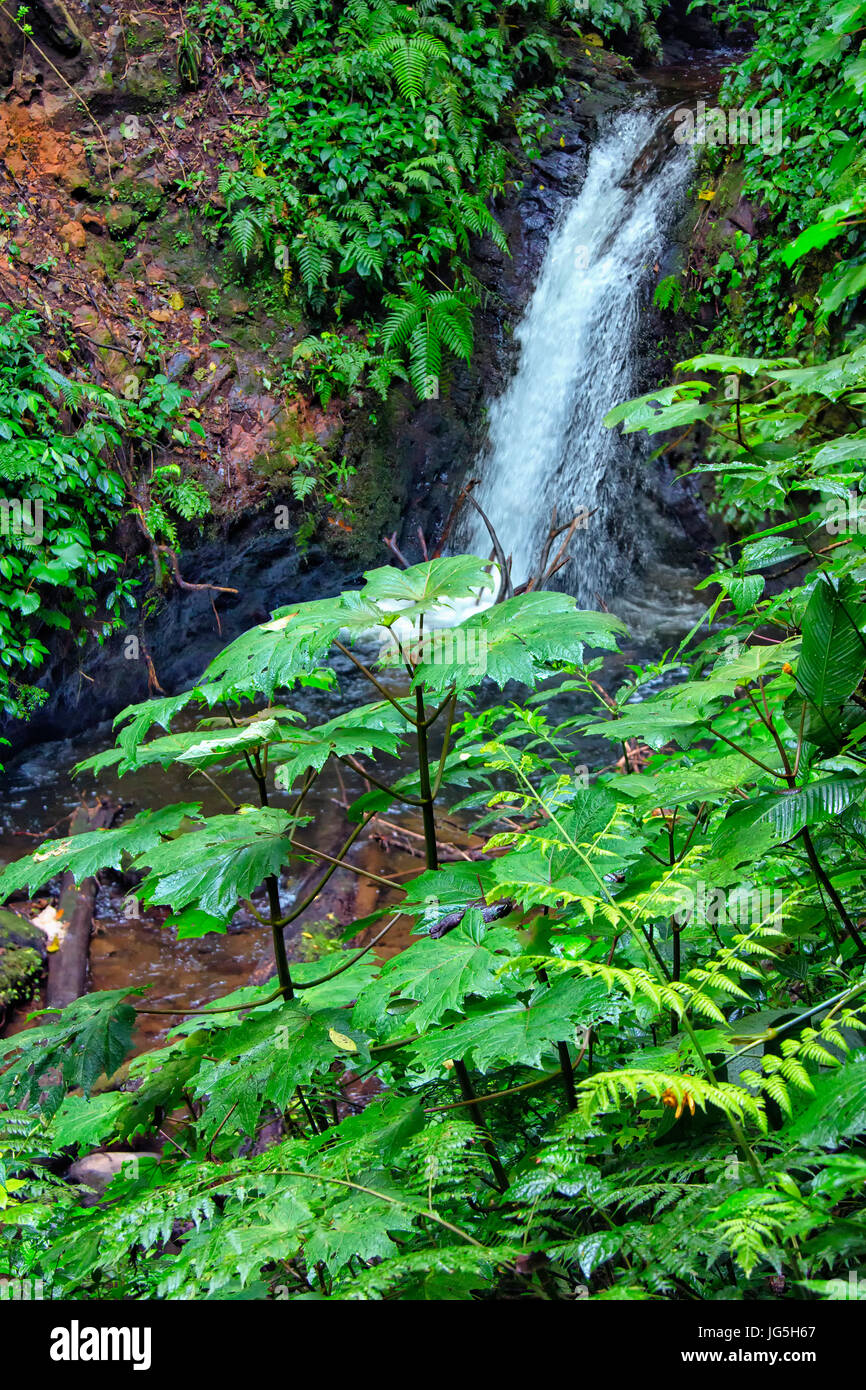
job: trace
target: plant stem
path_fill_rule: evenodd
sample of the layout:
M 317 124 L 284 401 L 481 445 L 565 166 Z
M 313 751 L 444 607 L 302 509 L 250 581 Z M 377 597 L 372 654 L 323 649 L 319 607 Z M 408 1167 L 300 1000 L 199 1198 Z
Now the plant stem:
M 278 881 L 276 875 L 270 875 L 264 880 L 268 895 L 271 920 L 273 946 L 278 978 L 281 990 L 286 1000 L 294 998 L 294 990 L 288 960 L 283 928 L 280 924 L 280 909 Z
M 555 1080 L 563 1074 L 560 1068 L 537 1079 L 501 1090 L 480 1095 L 476 1095 L 472 1098 L 433 1107 L 425 1108 L 424 1113 L 430 1114 L 442 1113 L 470 1106 L 478 1107 L 501 1098 L 546 1085 Z
M 800 833 L 814 874 L 827 893 L 836 908 L 847 931 L 861 953 L 866 953 L 866 942 L 864 942 L 834 887 L 829 877 L 821 864 L 808 827 L 804 827 Z
M 379 692 L 401 715 L 409 724 L 416 723 L 414 719 L 377 679 L 366 665 L 357 659 L 352 652 L 339 641 L 335 639 L 334 644 L 367 678 Z
M 500 1160 L 494 1143 L 489 1133 L 478 1106 L 478 1101 L 471 1083 L 466 1066 L 462 1060 L 454 1059 L 454 1068 L 464 1101 L 468 1107 L 471 1117 L 479 1132 L 483 1146 L 498 1186 L 504 1192 L 509 1185 L 507 1176 Z
M 273 947 L 278 979 L 284 998 L 288 1000 L 295 996 L 287 954 L 284 933 L 280 921 L 279 883 L 276 875 L 271 874 L 264 880 L 268 898 Z M 255 752 L 254 765 L 251 770 L 257 783 L 262 807 L 267 807 L 269 803 L 266 778 L 264 774 L 258 752 Z
M 432 796 L 435 800 L 441 784 L 444 772 L 451 735 L 456 705 L 457 696 L 455 691 L 451 697 L 448 708 L 448 713 L 440 758 L 435 780 L 432 789 Z
M 567 1105 L 570 1110 L 576 1110 L 576 1095 L 573 1071 L 567 1043 L 560 1041 L 557 1045 Z
M 425 721 L 423 692 L 419 686 L 415 691 L 417 716 L 416 721 L 418 742 L 419 776 L 421 791 L 421 803 L 427 870 L 435 870 L 439 868 L 436 835 L 433 795 L 428 757 L 428 731 Z
M 391 795 L 397 800 L 401 801 L 408 805 L 421 806 L 422 802 L 417 798 L 406 795 L 393 787 L 378 779 L 354 759 L 343 755 L 337 755 L 338 761 L 343 762 L 371 784 Z

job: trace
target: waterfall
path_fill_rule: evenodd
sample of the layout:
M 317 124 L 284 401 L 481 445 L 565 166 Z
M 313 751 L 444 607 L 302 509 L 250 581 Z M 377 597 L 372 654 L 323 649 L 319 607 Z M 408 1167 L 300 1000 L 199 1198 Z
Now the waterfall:
M 482 480 L 475 494 L 512 559 L 512 579 L 522 583 L 538 560 L 555 505 L 560 523 L 583 509 L 596 510 L 570 544 L 571 561 L 556 582 L 592 607 L 615 587 L 631 555 L 640 551 L 640 523 L 635 516 L 633 472 L 642 444 L 602 425 L 609 408 L 639 391 L 638 354 L 641 316 L 648 299 L 648 287 L 667 248 L 671 222 L 678 213 L 690 168 L 688 148 L 673 143 L 666 115 L 637 108 L 616 116 L 593 150 L 580 194 L 565 204 L 552 235 L 532 298 L 515 333 L 520 351 L 515 375 L 489 409 L 489 435 L 472 473 Z M 489 535 L 477 513 L 466 515 L 458 547 L 477 554 L 490 553 Z

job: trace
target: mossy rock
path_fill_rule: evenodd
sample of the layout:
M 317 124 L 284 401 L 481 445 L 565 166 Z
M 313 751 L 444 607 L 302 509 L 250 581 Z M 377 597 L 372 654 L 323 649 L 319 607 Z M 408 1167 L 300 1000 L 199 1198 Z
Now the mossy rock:
M 163 202 L 164 192 L 155 181 L 146 178 L 124 177 L 117 181 L 115 187 L 118 199 L 123 203 L 141 210 L 142 214 L 149 217 L 154 215 Z
M 4 949 L 0 947 L 0 1013 L 4 1011 L 17 1002 L 29 999 L 36 987 L 44 964 L 37 951 L 27 948 L 8 947 Z
M 346 493 L 350 501 L 351 511 L 347 518 L 351 530 L 329 526 L 329 546 L 338 555 L 357 564 L 371 563 L 381 555 L 381 537 L 393 529 L 405 502 L 405 481 L 395 469 L 390 452 L 378 439 L 370 443 L 357 461 L 358 472 L 349 482 Z
M 118 239 L 127 235 L 135 229 L 142 220 L 143 215 L 141 211 L 128 204 L 120 203 L 115 203 L 106 210 L 106 224 L 111 236 Z
M 103 238 L 89 238 L 85 253 L 85 260 L 95 267 L 101 267 L 109 281 L 114 281 L 119 275 L 125 259 L 126 251 L 123 246 L 114 241 Z
M 41 929 L 19 913 L 6 909 L 0 909 L 0 949 L 20 948 L 34 951 L 44 960 L 47 954 L 46 939 Z
M 132 62 L 126 75 L 117 87 L 128 109 L 143 110 L 165 108 L 173 104 L 179 93 L 179 84 L 175 74 L 171 76 L 161 67 L 158 55 L 149 54 Z
M 220 298 L 216 316 L 221 322 L 228 323 L 244 317 L 250 312 L 250 297 L 242 288 L 230 286 L 223 293 Z
M 165 25 L 158 19 L 140 15 L 134 21 L 130 18 L 124 24 L 124 38 L 127 48 L 131 52 L 145 52 L 149 50 L 161 49 L 165 46 L 167 39 L 167 31 Z

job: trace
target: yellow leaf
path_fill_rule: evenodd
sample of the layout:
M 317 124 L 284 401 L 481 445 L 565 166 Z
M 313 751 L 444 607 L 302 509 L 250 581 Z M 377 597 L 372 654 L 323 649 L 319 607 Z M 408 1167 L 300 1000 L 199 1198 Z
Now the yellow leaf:
M 182 295 L 178 292 L 174 292 L 170 297 L 169 302 L 173 310 L 177 312 L 183 309 L 184 305 L 184 300 Z
M 262 178 L 266 176 L 266 170 L 264 165 L 260 159 L 254 167 L 253 172 L 256 177 Z
M 357 1045 L 354 1040 L 332 1028 L 329 1031 L 329 1036 L 333 1044 L 340 1049 L 352 1052 L 358 1052 Z
M 564 148 L 565 144 L 565 140 L 564 136 L 560 136 L 560 141 L 559 139 L 560 147 Z
M 709 201 L 713 200 L 716 195 L 714 190 L 710 189 L 699 190 L 698 197 L 700 200 Z

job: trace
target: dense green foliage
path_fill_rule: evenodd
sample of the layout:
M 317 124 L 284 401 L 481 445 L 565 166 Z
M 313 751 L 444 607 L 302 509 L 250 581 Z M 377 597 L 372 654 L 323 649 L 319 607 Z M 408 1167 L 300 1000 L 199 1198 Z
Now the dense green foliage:
M 117 746 L 86 766 L 178 765 L 213 775 L 246 765 L 257 802 L 205 818 L 195 802 L 141 813 L 123 827 L 50 842 L 0 875 L 0 893 L 37 888 L 48 873 L 129 866 L 143 873 L 137 896 L 170 906 L 182 934 L 224 929 L 239 903 L 267 891 L 280 985 L 244 989 L 173 1028 L 166 1044 L 123 1067 L 140 991 L 92 995 L 6 1044 L 2 1087 L 7 1173 L 21 1183 L 5 1207 L 6 1259 L 67 1295 L 187 1296 L 455 1298 L 509 1291 L 556 1299 L 588 1287 L 598 1297 L 764 1297 L 773 1273 L 794 1296 L 830 1294 L 864 1255 L 863 974 L 863 724 L 859 701 L 866 663 L 855 538 L 769 614 L 756 608 L 761 571 L 790 541 L 756 537 L 729 596 L 733 617 L 720 629 L 721 598 L 712 606 L 710 642 L 691 637 L 656 668 L 637 669 L 613 698 L 602 694 L 583 645 L 610 647 L 620 624 L 556 594 L 522 594 L 466 619 L 445 638 L 430 638 L 429 615 L 490 583 L 483 563 L 468 556 L 370 573 L 362 590 L 286 609 L 227 648 L 190 693 L 133 707 L 119 716 Z M 415 916 L 420 939 L 383 966 L 367 948 L 332 950 L 317 964 L 288 965 L 281 933 L 305 903 L 280 916 L 276 874 L 317 854 L 303 837 L 305 795 L 327 761 L 361 754 L 377 759 L 376 785 L 351 807 L 357 829 L 393 802 L 420 808 L 429 864 L 406 888 L 398 910 Z M 321 662 L 335 642 L 366 645 L 375 626 L 390 640 L 368 672 L 403 660 L 408 688 L 309 729 L 283 701 L 296 679 L 323 680 Z M 138 1138 L 163 1151 L 112 1182 L 109 1204 L 82 1210 L 67 1187 L 32 1167 L 36 1156 Z M 455 708 L 485 676 L 500 683 L 571 671 L 564 687 L 596 700 L 598 711 L 550 722 L 551 691 L 454 721 Z M 490 834 L 482 860 L 438 866 L 435 803 L 450 786 Z M 578 750 L 586 733 L 627 749 L 619 765 L 587 778 Z M 418 765 L 389 782 L 387 769 L 414 729 Z M 385 1092 L 366 1105 L 352 1101 L 351 1077 L 377 1075 Z M 443 754 L 431 759 L 427 731 L 445 719 Z M 172 719 L 198 709 L 197 728 L 172 734 Z M 639 772 L 630 769 L 638 747 L 662 750 Z M 777 633 L 764 642 L 743 631 L 750 620 Z
M 30 312 L 9 313 L 0 327 L 0 578 L 0 713 L 23 716 L 43 694 L 32 682 L 48 656 L 52 630 L 62 630 L 79 646 L 92 637 L 101 642 L 122 624 L 137 587 L 113 538 L 123 510 L 134 501 L 116 458 L 122 446 L 146 450 L 151 460 L 162 439 L 188 440 L 178 423 L 178 412 L 186 393 L 159 375 L 149 381 L 137 402 L 124 401 L 107 389 L 59 373 L 36 349 L 38 322 Z M 183 477 L 177 464 L 152 467 L 147 509 L 139 511 L 146 533 L 175 544 L 177 518 L 201 516 L 210 506 L 200 483 Z
M 828 4 L 815 0 L 796 6 L 776 1 L 756 5 L 735 0 L 711 7 L 718 18 L 735 25 L 745 23 L 754 29 L 754 45 L 727 75 L 718 100 L 721 108 L 762 111 L 767 122 L 778 119 L 784 140 L 781 151 L 772 140 L 706 149 L 703 173 L 713 175 L 726 211 L 739 192 L 767 217 L 752 233 L 741 228 L 731 241 L 713 235 L 713 202 L 704 210 L 710 225 L 706 257 L 694 269 L 699 296 L 714 309 L 713 344 L 726 351 L 828 353 L 833 328 L 845 324 L 851 347 L 863 339 L 862 318 L 856 322 L 854 298 L 866 288 L 866 247 L 862 233 L 866 163 L 866 59 L 861 50 L 865 7 L 855 3 Z M 816 254 L 792 267 L 789 246 L 795 235 L 820 220 L 820 230 L 807 234 Z
M 207 36 L 218 38 L 225 61 L 252 55 L 269 79 L 268 114 L 245 128 L 238 138 L 240 169 L 222 173 L 219 190 L 226 202 L 225 221 L 236 252 L 244 264 L 266 257 L 282 272 L 286 293 L 298 291 L 303 307 L 333 322 L 358 321 L 374 349 L 368 382 L 383 393 L 395 373 L 408 374 L 420 397 L 436 395 L 445 351 L 467 359 L 472 347 L 471 311 L 480 301 L 480 288 L 469 267 L 470 237 L 488 236 L 504 251 L 507 245 L 488 204 L 504 187 L 507 170 L 503 137 L 515 129 L 530 153 L 544 130 L 543 102 L 563 95 L 558 80 L 564 62 L 555 30 L 639 28 L 646 44 L 658 43 L 650 20 L 661 8 L 654 0 L 615 4 L 528 0 L 502 8 L 489 0 L 469 4 L 438 0 L 411 6 L 387 0 L 296 0 L 292 3 L 207 0 L 194 9 Z
M 277 987 L 249 987 L 183 1019 L 161 1047 L 127 1060 L 144 989 L 92 994 L 1 1044 L 0 1103 L 0 1250 L 9 1272 L 42 1277 L 59 1296 L 381 1299 L 529 1298 L 847 1298 L 866 1255 L 866 683 L 865 534 L 859 489 L 866 453 L 866 351 L 858 316 L 862 250 L 859 152 L 849 145 L 860 119 L 859 5 L 829 13 L 770 5 L 753 54 L 730 81 L 740 100 L 787 86 L 819 136 L 785 151 L 786 181 L 771 180 L 765 151 L 746 152 L 747 190 L 775 215 L 766 258 L 735 242 L 757 317 L 740 314 L 728 265 L 708 269 L 725 312 L 718 343 L 762 353 L 704 352 L 679 365 L 676 382 L 614 409 L 607 422 L 628 431 L 701 431 L 700 471 L 713 481 L 735 538 L 716 552 L 709 606 L 692 631 L 654 664 L 628 666 L 614 689 L 599 655 L 625 636 L 618 621 L 551 592 L 505 596 L 440 633 L 433 623 L 502 576 L 471 555 L 369 572 L 361 590 L 285 608 L 223 650 L 192 691 L 128 708 L 116 719 L 117 743 L 83 768 L 178 767 L 213 779 L 246 768 L 250 800 L 209 817 L 195 800 L 143 811 L 117 828 L 53 841 L 0 873 L 0 895 L 40 889 L 49 874 L 132 870 L 142 903 L 168 906 L 181 937 L 224 930 L 242 903 L 273 933 Z M 289 963 L 283 933 L 325 886 L 335 866 L 312 844 L 305 799 L 323 768 L 365 757 L 370 788 L 353 802 L 343 864 L 372 815 L 401 804 L 422 818 L 427 866 L 408 882 L 378 877 L 395 904 L 350 927 L 366 945 L 336 945 L 315 962 Z M 448 74 L 427 6 L 379 51 L 405 104 Z M 365 673 L 377 698 L 310 728 L 290 703 L 297 683 L 335 684 L 327 663 L 336 648 Z M 44 1164 L 102 1145 L 133 1144 L 159 1156 L 139 1159 L 89 1208 Z M 381 283 L 410 340 L 432 317 L 428 266 L 399 285 L 396 255 Z M 486 843 L 476 860 L 439 864 L 440 815 L 467 816 Z M 794 48 L 828 69 L 840 92 L 824 109 L 788 60 Z M 323 876 L 303 901 L 281 907 L 278 881 L 320 858 Z M 400 913 L 415 918 L 417 940 L 384 964 L 373 951 Z M 818 287 L 803 316 L 777 310 L 788 278 Z M 278 12 L 321 44 L 322 5 Z M 385 82 L 368 52 L 392 30 L 366 34 L 358 81 Z M 828 161 L 823 136 L 832 106 L 845 158 Z M 490 708 L 477 699 L 485 678 L 518 695 Z M 393 11 L 348 6 L 345 28 Z M 304 354 L 312 372 L 334 346 L 327 339 Z

